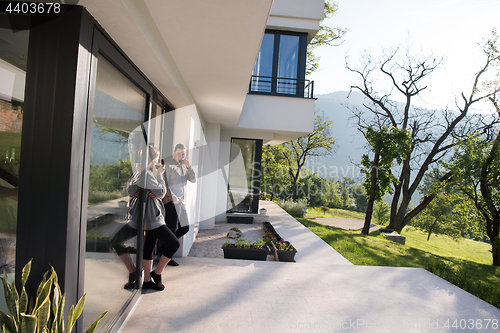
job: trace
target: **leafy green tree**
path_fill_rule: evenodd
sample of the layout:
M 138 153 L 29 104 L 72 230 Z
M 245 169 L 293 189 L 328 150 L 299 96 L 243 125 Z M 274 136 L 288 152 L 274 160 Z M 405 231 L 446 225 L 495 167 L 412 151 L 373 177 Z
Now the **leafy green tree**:
M 459 188 L 462 193 L 467 196 L 473 204 L 480 216 L 484 219 L 486 227 L 486 232 L 492 244 L 493 265 L 500 266 L 500 246 L 499 242 L 500 214 L 500 132 L 496 129 L 492 135 L 471 135 L 468 140 L 461 142 L 450 162 L 445 164 L 452 172 L 455 186 Z
M 365 212 L 367 207 L 367 200 L 366 193 L 365 189 L 363 185 L 358 183 L 353 186 L 351 191 L 351 195 L 353 198 L 355 203 L 356 209 L 356 211 L 361 212 Z
M 410 150 L 410 134 L 405 130 L 400 130 L 395 127 L 389 128 L 384 126 L 378 130 L 370 127 L 359 129 L 364 135 L 369 144 L 373 154 L 371 159 L 367 153 L 362 156 L 361 164 L 365 167 L 361 170 L 365 175 L 365 180 L 364 184 L 368 199 L 364 225 L 362 233 L 368 235 L 373 211 L 374 201 L 380 201 L 386 193 L 392 193 L 392 184 L 398 182 L 392 173 L 391 170 L 395 161 L 400 165 Z
M 342 203 L 342 207 L 341 208 L 345 209 L 351 207 L 352 197 L 351 193 L 352 191 L 353 186 L 355 185 L 355 181 L 351 178 L 347 177 L 343 177 L 337 182 L 339 186 L 340 194 Z
M 283 149 L 279 151 L 284 159 L 291 182 L 291 187 L 288 198 L 297 197 L 296 189 L 303 167 L 306 162 L 308 157 L 313 157 L 329 155 L 333 152 L 335 141 L 331 136 L 331 126 L 333 122 L 325 119 L 322 115 L 316 115 L 314 122 L 314 129 L 312 133 L 284 143 L 282 145 Z
M 433 55 L 414 55 L 408 49 L 400 48 L 385 52 L 379 61 L 372 59 L 370 55 L 365 55 L 360 66 L 353 69 L 348 63 L 347 68 L 360 77 L 360 83 L 351 86 L 351 90 L 361 91 L 366 100 L 362 108 L 349 107 L 361 128 L 372 127 L 378 131 L 387 125 L 410 133 L 411 143 L 409 153 L 405 156 L 401 167 L 390 170 L 396 181 L 392 181 L 393 193 L 391 207 L 390 228 L 400 231 L 431 202 L 437 193 L 428 194 L 414 209 L 408 210 L 412 198 L 426 173 L 452 152 L 453 148 L 475 130 L 488 128 L 492 122 L 470 111 L 481 101 L 486 100 L 498 91 L 498 86 L 490 85 L 482 89 L 484 83 L 500 60 L 497 46 L 498 44 L 495 31 L 494 38 L 484 46 L 485 60 L 482 66 L 473 78 L 470 93 L 461 93 L 454 103 L 455 109 L 435 110 L 418 108 L 412 104 L 428 87 L 425 82 L 434 71 L 440 66 L 441 60 Z M 446 181 L 453 176 L 448 171 L 440 181 Z M 403 99 L 404 103 L 395 103 L 396 99 Z M 378 85 L 382 82 L 390 84 L 389 90 L 385 84 Z
M 267 146 L 263 148 L 262 157 L 261 180 L 260 187 L 261 185 L 261 193 L 265 194 L 267 199 L 272 201 L 278 198 L 284 199 L 283 193 L 285 188 L 290 182 L 288 170 L 284 163 L 283 151 L 285 148 L 281 145 L 276 145 L 274 146 Z
M 314 50 L 318 47 L 326 45 L 332 46 L 339 45 L 335 43 L 337 43 L 342 39 L 347 32 L 347 29 L 341 28 L 332 28 L 325 25 L 321 25 L 318 32 L 308 45 L 307 54 L 306 75 L 309 75 L 316 70 L 319 66 L 319 58 L 314 54 Z M 338 8 L 338 4 L 330 0 L 325 0 L 324 12 L 325 18 L 330 18 L 337 12 Z
M 431 234 L 442 234 L 450 236 L 456 240 L 461 236 L 461 232 L 469 229 L 471 215 L 470 207 L 464 197 L 458 193 L 447 193 L 442 191 L 436 195 L 434 199 L 416 218 L 412 220 L 411 225 L 419 228 L 427 232 L 427 240 L 430 239 Z
M 300 188 L 297 192 L 297 199 L 304 198 L 308 200 L 309 206 L 313 206 L 315 207 L 327 205 L 329 201 L 330 184 L 326 178 L 319 177 L 316 172 L 312 173 L 305 169 L 303 175 L 301 179 L 301 183 Z
M 390 215 L 390 206 L 383 200 L 379 200 L 381 201 L 377 201 L 374 205 L 374 208 L 373 215 L 375 219 L 379 225 L 385 225 L 388 223 Z

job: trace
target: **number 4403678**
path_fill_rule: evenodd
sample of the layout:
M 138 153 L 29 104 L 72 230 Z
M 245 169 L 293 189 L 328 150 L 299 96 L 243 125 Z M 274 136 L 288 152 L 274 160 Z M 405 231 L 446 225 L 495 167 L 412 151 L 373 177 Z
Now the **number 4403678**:
M 456 319 L 453 321 L 448 319 L 444 324 L 444 328 L 449 329 L 453 328 L 456 329 L 492 329 L 497 330 L 499 327 L 499 319 Z
M 5 12 L 12 14 L 39 14 L 48 13 L 46 14 L 55 13 L 60 13 L 61 9 L 61 3 L 38 3 L 16 2 L 13 3 L 8 3 L 5 8 Z

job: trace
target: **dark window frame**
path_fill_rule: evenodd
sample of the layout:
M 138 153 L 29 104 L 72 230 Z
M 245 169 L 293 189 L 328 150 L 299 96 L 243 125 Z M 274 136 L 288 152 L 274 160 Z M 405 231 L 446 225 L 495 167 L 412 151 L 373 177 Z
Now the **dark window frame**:
M 306 70 L 308 34 L 304 32 L 288 31 L 284 30 L 266 29 L 264 34 L 271 34 L 274 36 L 273 40 L 274 46 L 272 64 L 272 73 L 271 77 L 262 77 L 266 79 L 270 79 L 271 87 L 270 91 L 260 91 L 252 89 L 253 81 L 257 76 L 252 75 L 250 82 L 248 94 L 272 95 L 294 97 L 304 97 L 304 90 L 306 86 Z M 281 93 L 278 92 L 278 80 L 283 79 L 287 80 L 291 78 L 282 78 L 278 77 L 278 73 L 280 50 L 280 46 L 281 36 L 299 36 L 299 46 L 297 64 L 297 76 L 295 80 L 297 81 L 295 94 Z M 313 98 L 312 93 L 308 97 Z
M 263 139 L 258 139 L 238 137 L 231 137 L 231 145 L 234 140 L 250 140 L 255 141 L 256 145 L 256 151 L 254 164 L 255 166 L 254 170 L 253 183 L 253 188 L 252 213 L 258 213 L 259 200 L 260 194 L 260 187 L 261 167 L 262 159 L 263 143 Z M 228 191 L 229 189 L 229 176 L 228 178 Z
M 91 137 L 97 54 L 99 52 L 133 82 L 148 93 L 146 118 L 152 101 L 156 102 L 164 113 L 174 109 L 168 101 L 133 63 L 83 6 L 61 5 L 61 13 L 56 15 L 33 15 L 27 20 L 31 27 L 26 76 L 25 103 L 22 139 L 21 143 L 23 148 L 20 165 L 16 258 L 16 285 L 20 286 L 21 270 L 29 260 L 33 259 L 31 275 L 26 286 L 29 294 L 34 295 L 44 273 L 52 266 L 56 270 L 62 291 L 66 293 L 66 314 L 84 293 L 85 249 L 90 153 L 89 141 Z M 129 299 L 105 331 L 116 332 L 141 294 L 139 289 Z M 82 320 L 78 320 L 76 328 L 77 332 L 83 331 Z M 20 14 L 20 20 L 26 21 L 28 16 Z

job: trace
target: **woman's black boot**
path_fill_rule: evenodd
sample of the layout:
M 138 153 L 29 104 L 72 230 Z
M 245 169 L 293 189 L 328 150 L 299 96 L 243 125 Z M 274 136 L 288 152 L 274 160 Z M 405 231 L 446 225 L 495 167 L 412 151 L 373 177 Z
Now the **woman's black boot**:
M 129 277 L 128 282 L 124 285 L 124 289 L 133 289 L 135 288 L 136 276 L 136 272 L 132 272 L 134 273 L 129 273 Z
M 151 272 L 151 276 L 155 283 L 157 291 L 158 290 L 164 290 L 165 286 L 162 284 L 161 279 L 161 275 L 157 274 L 154 270 Z

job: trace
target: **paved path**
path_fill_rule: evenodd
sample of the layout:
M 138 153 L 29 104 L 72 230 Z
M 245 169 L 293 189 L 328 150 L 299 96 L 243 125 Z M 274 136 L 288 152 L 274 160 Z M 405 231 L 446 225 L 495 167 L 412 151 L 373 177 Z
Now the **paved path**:
M 149 291 L 144 294 L 122 328 L 122 333 L 195 332 L 209 333 L 215 332 L 259 333 L 270 332 L 451 332 L 447 327 L 470 325 L 460 332 L 499 332 L 500 310 L 421 268 L 405 268 L 358 266 L 353 265 L 323 241 L 272 203 L 265 202 L 271 222 L 283 238 L 291 241 L 298 249 L 295 263 L 290 263 L 186 257 L 176 259 L 180 264 L 179 268 L 167 266 L 162 276 L 166 289 L 162 292 Z

